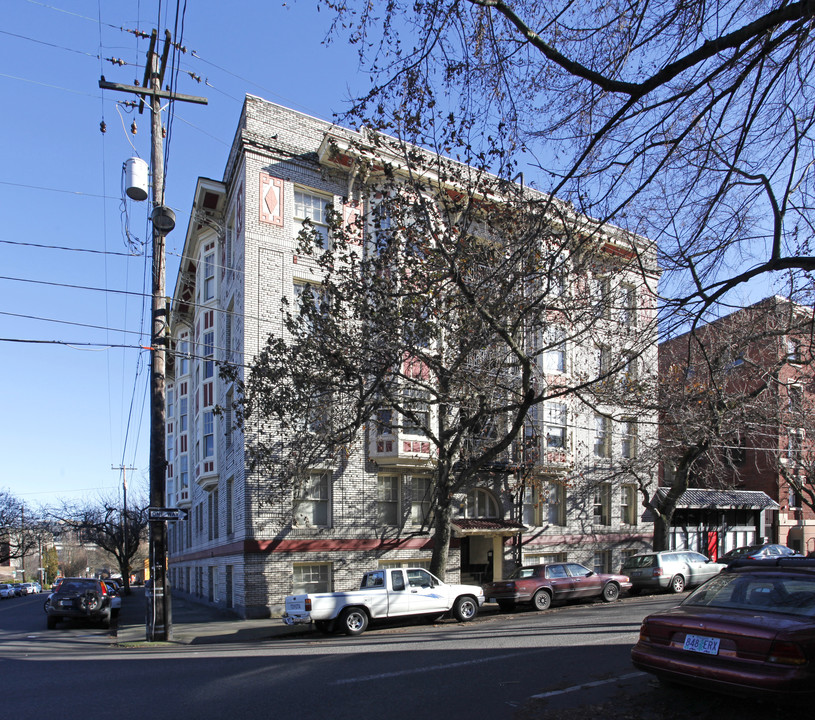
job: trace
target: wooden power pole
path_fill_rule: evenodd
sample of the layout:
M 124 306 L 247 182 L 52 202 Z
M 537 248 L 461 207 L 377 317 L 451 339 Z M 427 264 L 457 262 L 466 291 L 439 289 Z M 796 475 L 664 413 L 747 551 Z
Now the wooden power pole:
M 150 439 L 150 508 L 161 508 L 165 505 L 166 487 L 165 406 L 166 389 L 165 374 L 167 343 L 168 308 L 165 293 L 165 236 L 174 228 L 175 216 L 164 204 L 164 153 L 161 114 L 161 99 L 207 104 L 206 98 L 183 95 L 162 89 L 167 60 L 172 43 L 172 35 L 166 29 L 163 49 L 160 60 L 157 54 L 157 31 L 153 29 L 148 50 L 144 81 L 141 87 L 107 82 L 103 76 L 98 84 L 100 88 L 133 93 L 141 97 L 139 112 L 143 111 L 145 99 L 149 98 L 151 113 L 151 159 L 153 183 L 151 220 L 153 227 L 151 364 L 150 395 L 151 420 Z M 172 639 L 171 599 L 167 579 L 167 528 L 165 520 L 155 520 L 150 523 L 149 559 L 152 585 L 152 592 L 146 620 L 147 641 L 164 641 Z

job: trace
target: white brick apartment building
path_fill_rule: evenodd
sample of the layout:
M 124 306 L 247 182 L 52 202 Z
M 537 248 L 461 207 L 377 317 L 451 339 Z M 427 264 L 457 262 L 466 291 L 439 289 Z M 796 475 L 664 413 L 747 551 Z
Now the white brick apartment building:
M 347 171 L 325 154 L 326 136 L 355 133 L 248 95 L 222 180 L 198 179 L 171 315 L 172 349 L 167 378 L 167 505 L 189 509 L 188 519 L 169 525 L 169 577 L 174 590 L 253 618 L 279 613 L 284 596 L 295 590 L 350 589 L 362 570 L 393 563 L 429 564 L 431 535 L 421 531 L 422 496 L 431 476 L 429 443 L 411 437 L 360 437 L 344 468 L 314 473 L 307 527 L 292 525 L 292 498 L 269 499 L 246 468 L 243 437 L 232 429 L 229 409 L 236 390 L 218 378 L 216 360 L 249 365 L 272 331 L 281 329 L 280 298 L 296 296 L 298 285 L 320 282 L 312 261 L 297 254 L 297 234 L 305 217 L 320 225 L 319 209 L 330 203 L 339 212 L 353 212 L 346 204 L 350 182 Z M 515 562 L 534 563 L 557 557 L 604 570 L 618 569 L 624 555 L 650 546 L 653 526 L 644 520 L 635 485 L 613 468 L 618 457 L 628 458 L 653 441 L 657 426 L 647 418 L 628 418 L 610 425 L 614 408 L 590 407 L 568 396 L 538 412 L 545 444 L 539 470 L 551 480 L 546 497 L 511 498 L 501 473 L 488 476 L 461 499 L 448 568 L 448 577 L 484 580 L 508 572 Z M 655 302 L 643 291 L 643 280 L 632 273 L 625 281 L 631 334 L 650 334 L 647 351 L 637 358 L 640 375 L 647 377 L 656 364 Z M 569 347 L 562 368 L 590 365 L 597 348 Z M 400 527 L 383 529 L 377 503 L 394 502 Z M 616 318 L 608 320 L 610 344 L 624 335 Z

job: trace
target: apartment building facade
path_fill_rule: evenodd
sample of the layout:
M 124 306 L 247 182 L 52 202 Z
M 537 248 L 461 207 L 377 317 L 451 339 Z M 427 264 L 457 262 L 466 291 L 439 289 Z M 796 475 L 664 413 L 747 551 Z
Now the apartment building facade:
M 428 439 L 406 427 L 388 429 L 387 423 L 368 423 L 339 467 L 316 467 L 310 472 L 305 495 L 269 494 L 265 480 L 247 466 L 247 438 L 234 427 L 232 406 L 238 398 L 238 387 L 219 378 L 218 363 L 233 363 L 244 373 L 271 333 L 282 333 L 281 297 L 294 303 L 304 287 L 320 285 L 320 270 L 314 259 L 298 252 L 298 234 L 305 221 L 319 232 L 326 227 L 325 208 L 332 208 L 350 223 L 363 208 L 350 191 L 360 180 L 328 147 L 358 134 L 253 96 L 247 97 L 222 180 L 198 179 L 171 311 L 171 349 L 167 381 L 167 506 L 188 509 L 188 519 L 169 524 L 169 578 L 174 591 L 252 618 L 280 613 L 285 595 L 295 592 L 354 588 L 362 571 L 393 564 L 429 567 L 433 537 L 423 523 L 428 511 L 428 489 L 433 481 L 433 449 Z M 536 445 L 533 483 L 523 482 L 511 462 L 487 473 L 457 498 L 447 578 L 482 582 L 506 574 L 517 564 L 568 558 L 603 571 L 619 568 L 624 556 L 650 547 L 653 530 L 641 504 L 638 482 L 656 486 L 656 474 L 638 480 L 623 469 L 656 440 L 656 421 L 602 400 L 590 403 L 576 395 L 562 397 L 535 408 L 530 420 Z M 653 385 L 656 365 L 656 305 L 652 292 L 659 273 L 653 263 L 646 278 L 633 269 L 583 279 L 601 294 L 620 298 L 592 343 L 565 342 L 548 352 L 544 361 L 552 373 L 606 372 L 610 356 L 637 345 L 620 376 Z M 631 257 L 631 250 L 606 239 L 600 252 L 610 265 Z M 509 457 L 529 446 L 529 438 L 521 438 Z
M 814 406 L 812 352 L 812 309 L 775 295 L 659 345 L 660 378 L 683 377 L 686 385 L 704 383 L 710 374 L 718 373 L 720 388 L 735 408 L 742 404 L 744 409 L 733 414 L 737 424 L 728 424 L 726 434 L 714 444 L 715 460 L 702 464 L 687 494 L 697 498 L 705 493 L 731 497 L 729 501 L 719 499 L 716 507 L 709 503 L 687 506 L 698 511 L 706 507 L 712 519 L 705 528 L 693 521 L 695 536 L 716 535 L 719 555 L 739 545 L 767 542 L 784 544 L 802 553 L 815 552 L 815 513 L 812 508 L 815 447 L 811 417 Z M 689 533 L 675 520 L 675 536 Z M 663 475 L 670 483 L 670 468 L 663 468 Z M 664 425 L 665 440 L 669 440 L 670 429 Z M 759 388 L 763 389 L 755 401 L 750 399 Z

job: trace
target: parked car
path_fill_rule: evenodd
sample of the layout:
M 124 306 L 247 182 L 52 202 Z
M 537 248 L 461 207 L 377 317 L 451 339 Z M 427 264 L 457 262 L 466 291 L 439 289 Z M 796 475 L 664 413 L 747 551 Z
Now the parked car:
M 0 584 L 0 598 L 5 599 L 9 599 L 15 597 L 15 594 L 13 586 L 9 584 Z
M 24 594 L 22 588 L 22 584 L 18 582 L 14 583 L 12 583 L 12 587 L 14 592 L 15 597 L 20 597 Z
M 65 578 L 61 582 L 57 591 L 52 593 L 47 600 L 45 605 L 48 629 L 54 629 L 59 621 L 66 618 L 85 620 L 101 623 L 104 628 L 110 627 L 111 611 L 110 595 L 103 581 L 90 578 Z
M 633 555 L 625 560 L 621 572 L 629 576 L 632 586 L 631 594 L 635 594 L 643 590 L 665 590 L 675 593 L 683 592 L 686 588 L 702 584 L 720 572 L 727 565 L 712 561 L 700 553 L 689 551 L 662 551 Z
M 718 575 L 689 595 L 677 608 L 647 616 L 641 626 L 640 637 L 631 654 L 633 664 L 639 669 L 656 675 L 660 680 L 738 695 L 802 700 L 810 705 L 815 699 L 815 560 L 800 558 L 776 558 L 772 559 L 736 560 Z
M 737 558 L 752 559 L 767 557 L 777 557 L 792 556 L 803 557 L 799 553 L 783 545 L 777 544 L 757 544 L 755 545 L 740 547 L 729 551 L 722 556 L 721 561 L 726 562 Z
M 122 600 L 122 588 L 114 581 L 106 579 L 103 581 L 110 595 L 110 599 L 111 613 L 113 617 L 117 616 L 121 608 Z
M 600 597 L 608 603 L 616 600 L 622 590 L 629 590 L 631 585 L 627 576 L 620 574 L 609 574 L 597 573 L 578 563 L 569 562 L 518 567 L 506 580 L 495 581 L 484 585 L 484 593 L 487 600 L 497 602 L 502 611 L 513 609 L 517 604 L 530 603 L 538 610 L 547 610 L 553 601 L 580 599 L 589 599 Z
M 37 592 L 35 586 L 31 583 L 27 582 L 21 584 L 20 589 L 21 587 L 21 594 L 26 595 L 30 594 L 34 594 Z

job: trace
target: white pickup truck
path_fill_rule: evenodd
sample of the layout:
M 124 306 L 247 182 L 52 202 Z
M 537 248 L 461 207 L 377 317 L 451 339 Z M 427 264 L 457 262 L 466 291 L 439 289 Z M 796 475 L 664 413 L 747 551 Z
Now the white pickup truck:
M 419 568 L 371 570 L 363 575 L 359 591 L 291 595 L 286 597 L 283 621 L 288 625 L 313 622 L 318 630 L 325 632 L 341 631 L 348 635 L 358 635 L 364 632 L 370 621 L 412 616 L 439 617 L 449 612 L 460 622 L 472 620 L 485 600 L 482 588 L 477 586 L 446 584 L 424 569 Z

